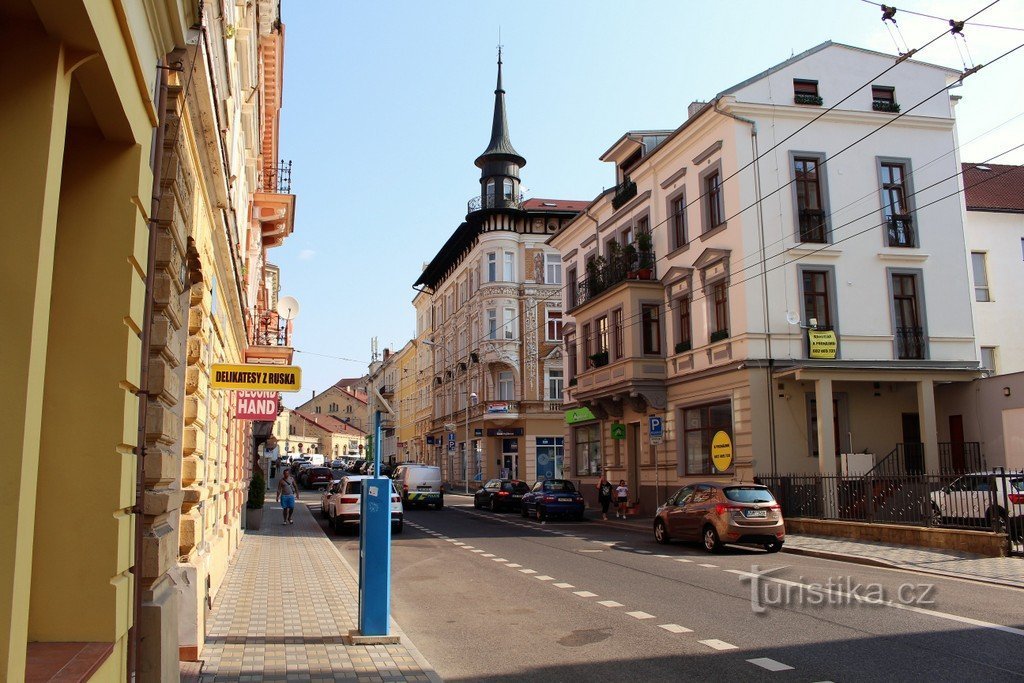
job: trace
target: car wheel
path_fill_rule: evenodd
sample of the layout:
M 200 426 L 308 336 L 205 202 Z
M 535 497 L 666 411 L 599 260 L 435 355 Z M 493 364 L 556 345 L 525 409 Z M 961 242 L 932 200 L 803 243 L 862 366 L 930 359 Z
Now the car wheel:
M 404 523 L 404 519 L 400 519 L 396 525 L 393 525 L 393 534 L 401 534 L 403 530 Z
M 492 497 L 490 501 L 490 506 L 489 506 L 491 511 L 497 513 L 499 510 L 499 505 L 496 497 Z
M 661 544 L 668 544 L 671 539 L 667 531 L 667 527 L 663 521 L 659 519 L 655 522 L 654 531 L 655 540 Z
M 781 541 L 775 540 L 770 542 L 763 545 L 763 548 L 769 553 L 776 553 L 780 551 L 783 545 Z
M 941 526 L 942 522 L 942 516 L 940 508 L 933 502 L 931 505 L 931 512 L 930 517 L 928 521 L 929 526 L 936 527 Z
M 721 543 L 717 532 L 713 526 L 709 524 L 704 529 L 702 538 L 704 547 L 707 552 L 716 553 L 721 550 Z
M 536 505 L 535 514 L 537 520 L 542 522 L 546 520 L 546 513 L 540 505 Z
M 475 497 L 474 496 L 473 506 L 474 504 L 474 509 L 480 509 L 481 507 L 477 498 Z

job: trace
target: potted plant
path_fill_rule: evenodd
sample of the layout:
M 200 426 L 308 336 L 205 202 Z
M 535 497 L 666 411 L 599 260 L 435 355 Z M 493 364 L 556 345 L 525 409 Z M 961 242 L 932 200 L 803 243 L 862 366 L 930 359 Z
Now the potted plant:
M 262 470 L 257 466 L 252 475 L 250 482 L 248 499 L 246 505 L 246 528 L 250 530 L 259 530 L 261 526 L 263 514 L 263 509 L 266 491 L 266 482 Z
M 637 271 L 638 253 L 636 245 L 631 242 L 626 245 L 623 250 L 623 260 L 624 264 L 623 268 L 626 272 L 627 279 L 637 279 Z
M 586 267 L 588 278 L 588 283 L 589 289 L 588 298 L 596 295 L 605 290 L 606 285 L 604 277 L 607 261 L 603 256 L 598 256 L 588 262 Z
M 691 341 L 681 341 L 676 343 L 675 348 L 675 353 L 683 353 L 691 350 L 692 346 Z
M 613 240 L 608 243 L 607 252 L 608 271 L 609 275 L 608 280 L 608 284 L 610 285 L 619 281 L 624 277 L 625 271 L 625 264 L 623 250 L 622 246 L 616 241 Z
M 589 357 L 593 364 L 593 367 L 601 367 L 607 365 L 609 361 L 609 355 L 607 351 L 603 351 L 592 354 Z
M 637 238 L 637 274 L 639 279 L 648 280 L 652 278 L 654 264 L 652 234 L 648 231 L 638 233 Z
M 710 334 L 710 342 L 713 343 L 723 340 L 729 337 L 728 329 L 721 329 Z

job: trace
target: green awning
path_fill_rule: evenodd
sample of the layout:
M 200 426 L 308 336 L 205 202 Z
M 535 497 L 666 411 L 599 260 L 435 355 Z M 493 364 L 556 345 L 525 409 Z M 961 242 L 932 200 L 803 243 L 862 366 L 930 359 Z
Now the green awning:
M 565 421 L 567 425 L 570 425 L 582 422 L 596 420 L 595 416 L 589 408 L 583 407 L 568 410 L 565 414 Z

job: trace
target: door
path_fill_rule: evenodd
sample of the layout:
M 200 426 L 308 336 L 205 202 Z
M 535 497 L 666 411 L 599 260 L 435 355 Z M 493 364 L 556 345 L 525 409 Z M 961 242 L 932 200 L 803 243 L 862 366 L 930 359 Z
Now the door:
M 954 472 L 964 472 L 966 469 L 966 463 L 964 443 L 964 432 L 962 415 L 950 415 L 948 419 L 949 423 L 951 458 L 949 465 Z
M 670 536 L 677 537 L 681 537 L 684 533 L 685 526 L 683 522 L 683 515 L 685 506 L 694 492 L 695 486 L 688 486 L 681 489 L 668 501 L 666 515 L 666 525 Z
M 710 486 L 699 485 L 683 507 L 681 518 L 681 531 L 680 536 L 689 539 L 699 539 L 702 532 L 701 528 L 703 519 L 707 510 L 708 504 L 714 500 L 714 491 Z
M 902 426 L 904 453 L 904 464 L 907 472 L 920 473 L 924 471 L 924 462 L 923 445 L 921 441 L 919 413 L 902 413 Z
M 518 440 L 513 438 L 502 439 L 502 478 L 519 479 Z

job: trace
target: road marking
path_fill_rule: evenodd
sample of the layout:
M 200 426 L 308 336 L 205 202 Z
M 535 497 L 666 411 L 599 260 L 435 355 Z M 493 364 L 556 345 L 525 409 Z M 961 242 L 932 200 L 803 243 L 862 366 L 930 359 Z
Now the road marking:
M 629 551 L 634 549 L 633 547 L 625 546 L 617 546 L 616 549 Z
M 692 560 L 684 558 L 675 558 L 675 561 L 685 563 L 690 563 L 693 561 Z
M 475 549 L 471 551 L 474 553 L 484 553 L 484 550 L 480 549 Z
M 746 660 L 747 662 L 763 668 L 769 671 L 775 672 L 789 670 L 793 670 L 795 667 L 790 666 L 769 658 L 756 658 Z
M 761 581 L 770 581 L 819 593 L 825 593 L 835 595 L 842 598 L 874 605 L 880 605 L 933 617 L 998 631 L 1019 636 L 1024 636 L 1024 629 L 1012 627 L 953 614 L 893 602 L 854 593 L 847 593 L 834 589 L 829 589 L 820 585 L 813 586 L 783 579 L 739 570 L 722 570 L 726 572 L 749 578 L 757 577 Z
M 536 576 L 533 578 L 543 581 L 550 581 L 554 580 L 554 577 L 549 576 L 545 575 L 538 575 L 540 576 Z
M 464 549 L 472 549 L 475 547 L 469 545 L 463 544 L 462 547 Z
M 584 598 L 597 597 L 597 594 L 588 591 L 583 590 L 579 591 L 574 591 L 574 594 L 580 597 Z
M 562 582 L 553 584 L 556 587 L 561 589 L 574 588 L 575 586 L 571 584 Z
M 671 556 L 664 554 L 655 554 L 654 557 L 666 559 L 667 559 Z
M 711 564 L 704 563 L 697 565 L 699 566 L 707 568 L 717 568 L 717 565 Z
M 537 574 L 536 570 L 534 570 L 527 568 L 526 568 L 518 570 L 522 573 L 527 574 Z
M 654 615 L 641 611 L 634 611 L 632 612 L 627 612 L 627 616 L 628 615 L 640 620 L 651 619 L 655 618 Z
M 652 554 L 652 551 L 646 550 L 635 550 L 635 553 L 640 554 Z
M 738 647 L 732 644 L 716 639 L 709 639 L 707 640 L 700 640 L 698 642 L 716 650 L 725 650 L 738 649 Z
M 461 542 L 457 541 L 453 541 L 453 543 L 457 546 L 464 546 L 465 544 Z
M 672 623 L 668 624 L 663 624 L 658 626 L 661 628 L 672 633 L 681 633 L 692 632 L 692 629 L 687 628 L 677 624 Z
M 595 540 L 594 543 L 596 543 L 608 546 L 615 546 L 617 542 L 615 541 L 607 542 L 609 541 L 601 541 Z
M 508 562 L 508 560 L 504 558 L 493 558 L 492 562 L 493 561 L 498 562 Z
M 583 553 L 600 553 L 605 551 L 602 549 L 579 549 L 578 552 Z
M 597 603 L 605 607 L 613 608 L 616 607 L 621 607 L 625 606 L 621 603 L 612 600 L 604 600 Z
M 491 558 L 495 557 L 494 554 L 486 553 L 481 556 L 487 558 Z
M 523 566 L 520 564 L 513 563 L 509 563 L 505 566 L 512 568 L 518 568 Z

